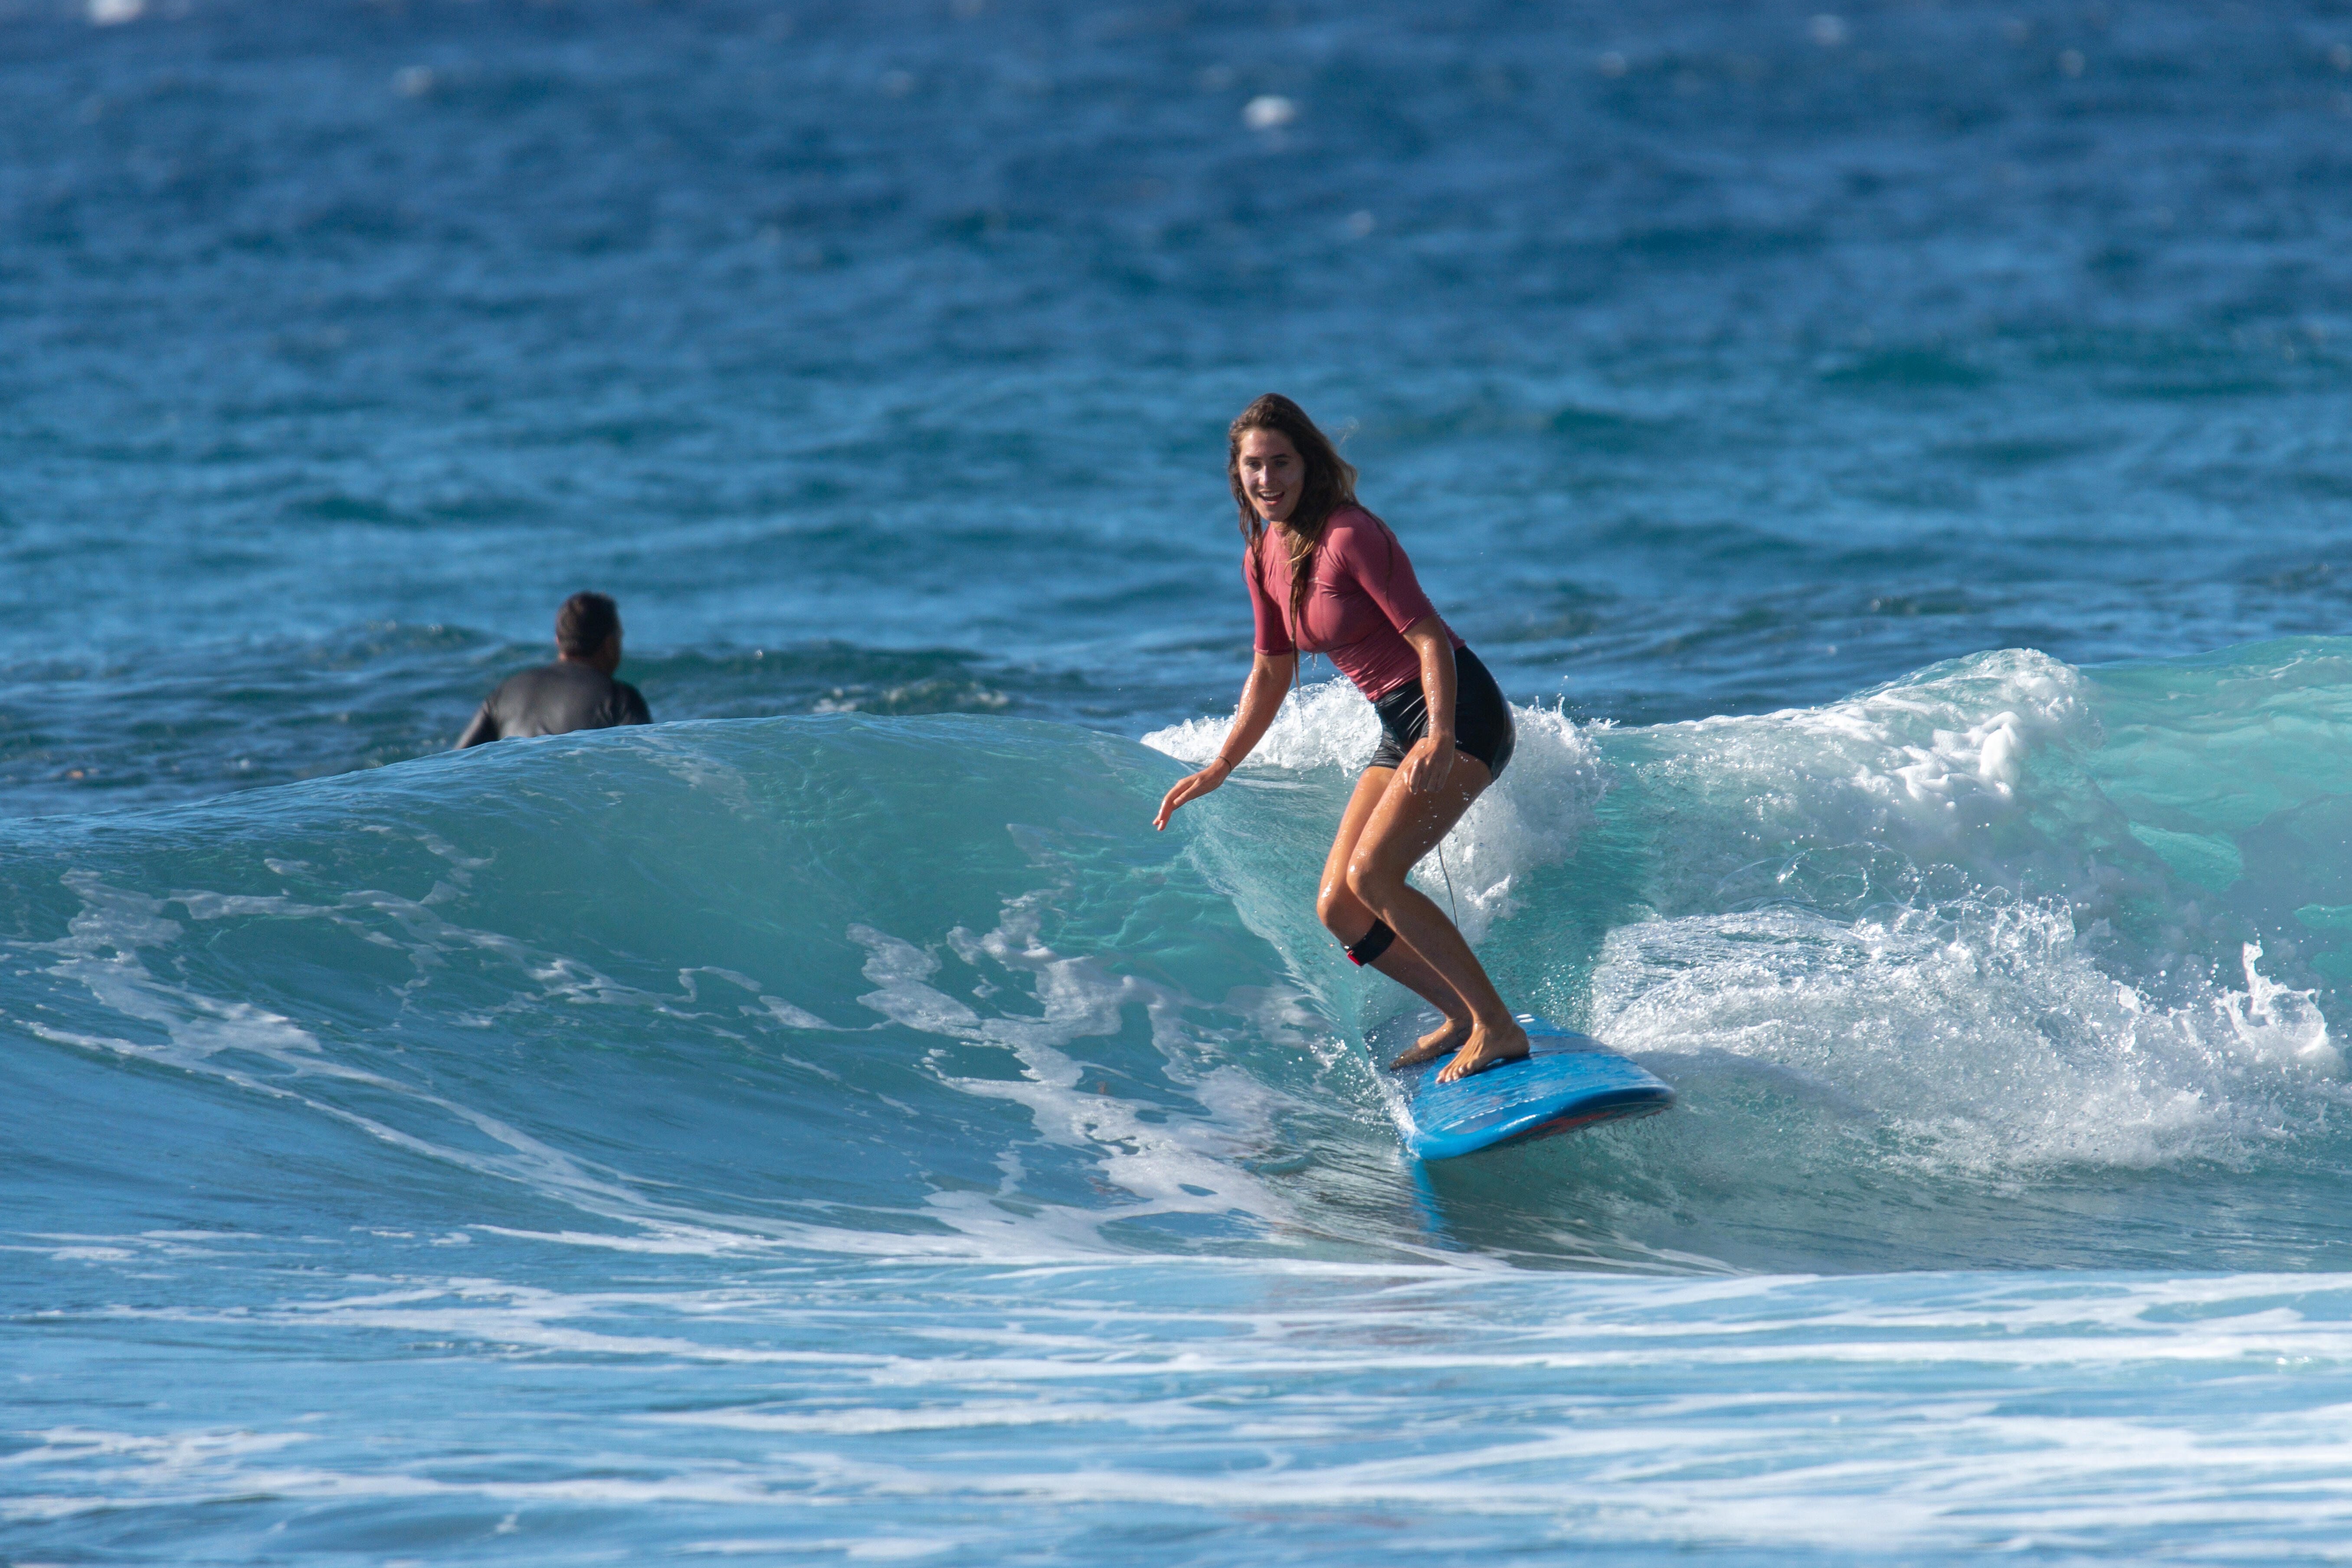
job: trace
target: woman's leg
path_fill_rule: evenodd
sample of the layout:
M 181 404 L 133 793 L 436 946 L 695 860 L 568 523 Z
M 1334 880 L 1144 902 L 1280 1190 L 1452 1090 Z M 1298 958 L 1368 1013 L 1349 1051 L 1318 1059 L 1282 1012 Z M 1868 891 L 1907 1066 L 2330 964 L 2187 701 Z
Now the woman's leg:
M 1345 885 L 1361 904 L 1387 923 L 1458 997 L 1472 1014 L 1470 1035 L 1439 1078 L 1445 1082 L 1528 1055 L 1528 1042 L 1467 943 L 1442 910 L 1406 881 L 1407 873 L 1437 845 L 1492 779 L 1486 765 L 1471 756 L 1457 753 L 1445 785 L 1420 796 L 1402 788 L 1384 788 L 1363 821 L 1345 866 Z
M 1364 772 L 1351 797 L 1327 859 L 1318 891 L 1317 912 L 1323 924 L 1343 943 L 1353 946 L 1369 933 L 1379 918 L 1348 886 L 1347 871 L 1367 824 L 1389 790 L 1395 770 L 1376 766 Z M 1444 1016 L 1442 1026 L 1389 1064 L 1393 1070 L 1456 1050 L 1471 1037 L 1474 1017 L 1468 1003 L 1407 940 L 1393 942 L 1369 965 L 1417 994 Z

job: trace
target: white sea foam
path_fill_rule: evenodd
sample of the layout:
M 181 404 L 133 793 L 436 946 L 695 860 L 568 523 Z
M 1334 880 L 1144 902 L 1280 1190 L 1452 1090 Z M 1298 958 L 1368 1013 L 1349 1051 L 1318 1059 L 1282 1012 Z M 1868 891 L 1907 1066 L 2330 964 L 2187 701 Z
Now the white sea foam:
M 1329 766 L 1351 772 L 1360 770 L 1379 743 L 1380 725 L 1372 708 L 1351 683 L 1341 678 L 1303 687 L 1284 701 L 1267 732 L 1252 753 L 1246 765 L 1299 770 Z M 1188 720 L 1142 736 L 1142 743 L 1191 764 L 1203 765 L 1217 754 L 1231 729 L 1234 716 Z
M 2013 649 L 1961 659 L 1825 707 L 1659 725 L 1644 733 L 1654 784 L 1788 843 L 1845 844 L 1865 839 L 1923 859 L 1975 858 L 1991 845 L 1987 830 L 2021 812 L 2028 760 L 2041 747 L 2095 741 L 2097 730 L 2079 671 L 2038 651 Z
M 29 1522 L 107 1511 L 163 1520 L 225 1497 L 289 1510 L 382 1499 L 434 1500 L 493 1512 L 593 1505 L 725 1510 L 729 1539 L 957 1543 L 968 1553 L 1076 1552 L 1135 1510 L 1158 1531 L 1248 1531 L 1225 1555 L 1254 1562 L 1368 1540 L 1399 1561 L 1451 1561 L 1466 1539 L 1528 1555 L 1575 1547 L 1960 1553 L 2095 1538 L 2106 1555 L 2321 1560 L 2352 1528 L 2352 1452 L 2332 1369 L 2352 1359 L 2352 1308 L 2340 1278 L 1922 1275 L 1913 1279 L 1649 1281 L 1256 1260 L 1157 1258 L 1015 1272 L 881 1265 L 805 1285 L 555 1291 L 475 1280 L 298 1301 L 116 1309 L 111 1331 L 153 1322 L 182 1339 L 223 1331 L 331 1347 L 396 1335 L 457 1352 L 528 1352 L 541 1373 L 622 1365 L 637 1394 L 504 1432 L 496 1465 L 455 1465 L 435 1439 L 318 1426 L 306 1417 L 131 1430 L 85 1423 L 35 1431 L 4 1458 L 5 1518 Z M 697 1369 L 757 1369 L 729 1398 Z M 615 1465 L 614 1426 L 644 1435 Z
M 2243 1165 L 2339 1093 L 2342 1058 L 2313 994 L 2264 972 L 2260 943 L 2230 943 L 2222 977 L 2178 960 L 2194 933 L 2226 931 L 2142 854 L 2126 826 L 2079 764 L 2101 730 L 2081 674 L 2036 652 L 1978 655 L 1826 708 L 1663 726 L 1631 735 L 1618 764 L 1654 837 L 1645 865 L 1654 917 L 1611 931 L 1591 981 L 1592 1030 L 1625 1048 L 1659 1055 L 1669 1076 L 1770 1069 L 1783 1088 L 1896 1133 L 1910 1154 L 1942 1171 L 2014 1172 L 2062 1163 L 2141 1166 L 2203 1157 Z M 2117 959 L 2104 918 L 2126 893 L 2169 924 L 2146 973 Z
M 1786 1074 L 1780 1086 L 1848 1117 L 1866 1117 L 1904 1136 L 1896 1159 L 1948 1173 L 2014 1173 L 2061 1163 L 2145 1166 L 2197 1157 L 2241 1164 L 2281 1136 L 2282 1106 L 2335 1097 L 2340 1058 L 2312 997 L 2265 979 L 2252 944 L 2243 953 L 2244 991 L 2211 986 L 2183 1005 L 2159 1005 L 2100 970 L 2081 950 L 2064 906 L 1990 900 L 1849 922 L 1791 908 L 1639 922 L 1611 932 L 1592 978 L 1592 1030 L 1693 1089 L 1736 1065 Z

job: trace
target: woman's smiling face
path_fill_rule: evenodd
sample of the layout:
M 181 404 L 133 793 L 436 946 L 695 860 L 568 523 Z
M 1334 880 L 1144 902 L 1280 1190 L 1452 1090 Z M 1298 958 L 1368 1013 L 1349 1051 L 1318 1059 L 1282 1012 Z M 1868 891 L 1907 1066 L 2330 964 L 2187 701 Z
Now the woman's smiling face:
M 1286 522 L 1297 506 L 1306 480 L 1305 464 L 1289 438 L 1277 431 L 1260 427 L 1243 433 L 1237 461 L 1244 491 L 1263 520 L 1269 523 Z

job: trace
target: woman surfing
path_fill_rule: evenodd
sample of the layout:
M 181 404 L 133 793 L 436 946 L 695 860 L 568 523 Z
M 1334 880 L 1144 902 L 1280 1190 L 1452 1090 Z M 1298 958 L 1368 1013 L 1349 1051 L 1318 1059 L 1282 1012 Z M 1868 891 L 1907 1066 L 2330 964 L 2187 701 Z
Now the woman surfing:
M 1295 402 L 1272 393 L 1255 400 L 1229 427 L 1229 479 L 1247 544 L 1243 566 L 1255 620 L 1255 658 L 1234 721 L 1215 760 L 1170 789 L 1154 821 L 1162 829 L 1180 806 L 1219 787 L 1265 735 L 1293 679 L 1301 650 L 1324 653 L 1375 705 L 1382 739 L 1349 799 L 1322 872 L 1317 915 L 1359 965 L 1370 965 L 1419 994 L 1444 1014 L 1444 1025 L 1389 1064 L 1396 1070 L 1454 1053 L 1438 1078 L 1446 1082 L 1527 1057 L 1529 1043 L 1463 936 L 1434 902 L 1409 885 L 1405 878 L 1507 765 L 1516 740 L 1509 709 L 1488 670 L 1433 610 L 1395 534 L 1355 500 L 1356 471 Z

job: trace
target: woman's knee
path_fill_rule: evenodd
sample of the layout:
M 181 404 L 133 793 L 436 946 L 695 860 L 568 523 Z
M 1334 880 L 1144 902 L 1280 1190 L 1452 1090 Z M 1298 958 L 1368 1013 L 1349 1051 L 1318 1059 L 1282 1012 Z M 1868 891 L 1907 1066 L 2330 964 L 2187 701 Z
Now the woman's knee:
M 1329 880 L 1319 889 L 1317 904 L 1318 918 L 1328 931 L 1344 942 L 1352 942 L 1361 937 L 1377 917 L 1349 889 L 1344 878 Z
M 1369 913 L 1376 915 L 1386 907 L 1398 879 L 1387 874 L 1385 868 L 1370 857 L 1360 853 L 1351 858 L 1346 869 L 1345 881 L 1348 891 Z

